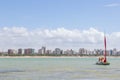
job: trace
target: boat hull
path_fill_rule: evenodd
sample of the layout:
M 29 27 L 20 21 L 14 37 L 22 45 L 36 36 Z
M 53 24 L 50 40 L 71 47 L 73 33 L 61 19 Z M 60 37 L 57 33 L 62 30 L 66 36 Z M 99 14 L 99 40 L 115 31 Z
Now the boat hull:
M 96 65 L 110 65 L 110 63 L 109 62 L 103 63 L 105 62 L 97 62 Z

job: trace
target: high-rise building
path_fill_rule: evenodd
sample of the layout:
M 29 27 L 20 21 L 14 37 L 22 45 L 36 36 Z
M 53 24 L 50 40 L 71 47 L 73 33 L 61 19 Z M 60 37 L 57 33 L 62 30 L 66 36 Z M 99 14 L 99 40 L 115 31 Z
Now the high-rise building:
M 20 49 L 22 48 L 18 49 L 18 54 L 22 54 L 22 49 Z
M 65 52 L 64 50 L 64 54 L 70 54 L 68 55 L 73 54 L 74 54 L 74 52 L 71 48 L 70 51 L 68 48 Z
M 45 54 L 46 52 L 46 47 L 42 47 L 42 48 L 38 50 L 38 54 Z
M 46 52 L 46 47 L 43 46 L 42 49 L 42 54 L 45 54 Z
M 8 49 L 8 54 L 10 54 L 8 55 L 13 54 L 13 50 L 12 49 Z
M 46 50 L 46 54 L 51 54 L 53 52 L 50 50 Z
M 55 48 L 54 54 L 63 54 L 62 50 L 58 48 Z
M 79 50 L 79 54 L 85 54 L 85 49 L 84 48 L 80 48 Z
M 42 54 L 42 49 L 39 49 L 38 52 L 38 54 Z
M 34 54 L 34 49 L 30 48 L 26 49 L 24 49 L 24 54 L 28 54 L 26 55 L 30 54 Z
M 12 49 L 8 49 L 8 53 L 9 55 L 14 54 L 18 53 L 17 52 L 16 50 Z
M 117 55 L 117 49 L 115 47 L 113 50 L 113 55 Z

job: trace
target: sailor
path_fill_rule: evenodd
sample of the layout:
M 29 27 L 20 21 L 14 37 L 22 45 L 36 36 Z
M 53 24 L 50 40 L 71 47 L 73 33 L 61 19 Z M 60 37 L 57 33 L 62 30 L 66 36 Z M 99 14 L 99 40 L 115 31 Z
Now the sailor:
M 105 58 L 103 56 L 102 58 L 102 62 L 104 62 Z
M 99 57 L 99 62 L 101 62 L 101 57 Z
M 99 62 L 104 62 L 104 57 L 99 57 Z

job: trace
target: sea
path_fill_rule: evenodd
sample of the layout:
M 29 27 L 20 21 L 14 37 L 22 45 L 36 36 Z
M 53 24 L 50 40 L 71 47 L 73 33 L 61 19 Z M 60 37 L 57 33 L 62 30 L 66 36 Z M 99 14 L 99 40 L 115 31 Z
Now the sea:
M 110 63 L 110 65 L 95 65 L 98 59 L 94 57 L 90 57 L 82 58 L 83 57 L 66 58 L 62 57 L 64 58 L 55 57 L 57 58 L 0 58 L 0 80 L 120 80 L 120 58 L 118 57 L 108 58 L 108 60 Z

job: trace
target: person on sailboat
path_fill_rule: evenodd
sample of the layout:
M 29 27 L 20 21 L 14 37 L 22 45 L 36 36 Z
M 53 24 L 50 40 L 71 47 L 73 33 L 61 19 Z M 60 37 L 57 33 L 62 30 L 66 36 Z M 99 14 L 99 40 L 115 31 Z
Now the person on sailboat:
M 104 62 L 105 58 L 104 60 L 104 57 L 99 57 L 99 62 Z

